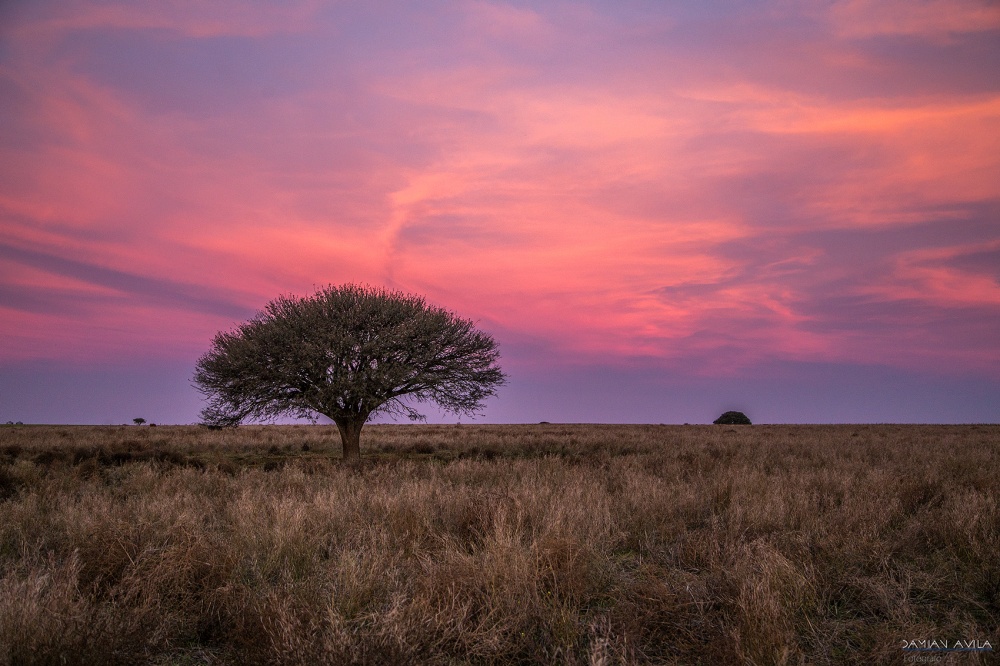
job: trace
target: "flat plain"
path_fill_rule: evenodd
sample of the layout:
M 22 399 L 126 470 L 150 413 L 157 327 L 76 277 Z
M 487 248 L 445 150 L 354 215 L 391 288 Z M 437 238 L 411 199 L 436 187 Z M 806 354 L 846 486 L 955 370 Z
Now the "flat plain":
M 902 648 L 923 641 L 1000 646 L 1000 425 L 658 426 L 540 424 L 536 425 L 369 425 L 362 434 L 362 463 L 342 464 L 339 441 L 333 426 L 246 426 L 217 432 L 195 426 L 0 426 L 0 664 L 795 664 L 906 663 L 933 655 L 941 663 L 996 663 L 998 652 L 911 653 Z

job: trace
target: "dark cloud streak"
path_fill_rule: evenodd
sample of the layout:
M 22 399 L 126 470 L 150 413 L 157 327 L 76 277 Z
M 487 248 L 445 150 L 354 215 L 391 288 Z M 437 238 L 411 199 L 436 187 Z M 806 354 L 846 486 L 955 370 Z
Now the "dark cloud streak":
M 0 258 L 32 267 L 58 275 L 74 278 L 98 286 L 111 288 L 146 303 L 240 319 L 252 315 L 253 311 L 238 302 L 230 295 L 220 290 L 178 281 L 149 277 L 139 274 L 105 267 L 94 263 L 67 258 L 45 252 L 21 248 L 8 244 L 0 243 Z M 32 311 L 38 310 L 25 304 L 22 298 L 12 298 L 8 287 L 6 305 Z M 40 304 L 35 307 L 52 311 L 60 300 L 55 297 L 46 305 Z

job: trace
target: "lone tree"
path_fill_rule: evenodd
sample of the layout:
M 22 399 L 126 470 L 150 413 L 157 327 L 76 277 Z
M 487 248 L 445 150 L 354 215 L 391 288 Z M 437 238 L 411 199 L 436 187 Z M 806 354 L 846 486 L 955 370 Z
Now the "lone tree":
M 143 417 L 138 417 L 131 420 L 137 425 L 141 425 L 147 422 L 146 421 Z
M 344 459 L 359 460 L 361 428 L 371 416 L 381 413 L 403 415 L 418 421 L 424 417 L 403 400 L 435 403 L 450 413 L 473 415 L 479 411 L 484 400 L 506 381 L 498 365 L 499 353 L 493 338 L 475 328 L 474 323 L 446 310 L 428 305 L 422 297 L 372 287 L 351 284 L 327 287 L 306 298 L 282 296 L 270 302 L 260 313 L 231 332 L 221 332 L 213 339 L 211 350 L 199 359 L 193 381 L 209 401 L 201 416 L 208 426 L 234 426 L 247 419 L 271 420 L 282 415 L 311 418 L 320 413 L 333 420 L 341 434 Z

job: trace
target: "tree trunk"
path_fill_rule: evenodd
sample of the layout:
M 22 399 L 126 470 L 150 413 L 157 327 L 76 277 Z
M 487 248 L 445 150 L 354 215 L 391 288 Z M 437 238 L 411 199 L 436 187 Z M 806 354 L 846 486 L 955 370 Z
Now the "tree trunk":
M 346 461 L 356 462 L 360 460 L 360 435 L 365 419 L 339 420 L 335 421 L 342 439 L 343 449 L 343 459 Z

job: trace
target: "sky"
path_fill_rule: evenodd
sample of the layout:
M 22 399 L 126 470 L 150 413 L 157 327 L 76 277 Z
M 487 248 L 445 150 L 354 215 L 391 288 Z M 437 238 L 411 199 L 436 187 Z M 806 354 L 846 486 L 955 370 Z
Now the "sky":
M 493 2 L 488 1 L 366 2 L 13 1 L 0 3 L 0 422 L 53 423 L 196 423 L 203 403 L 190 378 L 216 332 L 232 329 L 280 294 L 306 295 L 327 284 L 363 283 L 414 293 L 475 322 L 497 340 L 508 381 L 477 422 L 707 423 L 729 408 L 766 423 L 899 422 L 999 422 L 1000 409 L 1000 3 L 977 0 Z M 428 419 L 455 422 L 429 406 Z

